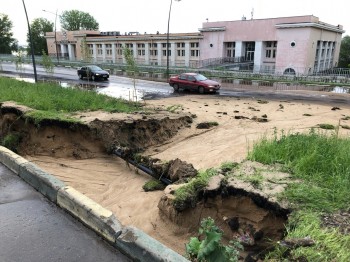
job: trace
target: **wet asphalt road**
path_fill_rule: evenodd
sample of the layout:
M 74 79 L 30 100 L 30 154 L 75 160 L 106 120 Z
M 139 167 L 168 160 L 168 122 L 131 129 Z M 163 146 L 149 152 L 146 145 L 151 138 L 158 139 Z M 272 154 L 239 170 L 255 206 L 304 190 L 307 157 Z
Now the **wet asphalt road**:
M 133 261 L 128 258 L 112 247 L 92 231 L 87 228 L 68 214 L 49 201 L 20 178 L 0 163 L 0 262 L 39 262 L 43 261 L 47 262 L 60 261 L 78 262 L 82 261 L 86 262 L 123 261 Z

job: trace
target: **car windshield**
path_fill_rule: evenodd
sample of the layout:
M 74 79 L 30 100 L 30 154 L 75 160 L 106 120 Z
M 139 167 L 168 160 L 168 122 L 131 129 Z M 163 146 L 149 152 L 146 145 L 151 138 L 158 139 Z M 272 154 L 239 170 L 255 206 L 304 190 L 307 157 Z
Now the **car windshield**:
M 204 81 L 208 79 L 204 76 L 200 74 L 199 74 L 195 76 L 196 80 L 199 81 Z
M 99 67 L 94 65 L 93 66 L 89 66 L 90 71 L 91 70 L 98 71 L 103 70 Z

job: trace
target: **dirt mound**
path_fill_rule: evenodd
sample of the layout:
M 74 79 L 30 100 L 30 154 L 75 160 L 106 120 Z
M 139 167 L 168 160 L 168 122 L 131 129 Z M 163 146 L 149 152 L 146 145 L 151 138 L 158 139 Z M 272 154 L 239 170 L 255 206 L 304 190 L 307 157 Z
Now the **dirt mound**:
M 256 251 L 262 255 L 262 250 L 266 250 L 271 247 L 272 243 L 282 239 L 285 232 L 285 224 L 290 211 L 287 204 L 277 200 L 276 196 L 284 190 L 289 183 L 296 182 L 291 180 L 289 174 L 278 171 L 278 167 L 265 166 L 259 163 L 245 161 L 237 166 L 234 170 L 219 170 L 218 175 L 211 177 L 207 187 L 197 193 L 195 200 L 185 201 L 184 205 L 175 205 L 174 200 L 175 200 L 174 191 L 185 185 L 170 185 L 166 188 L 158 206 L 162 215 L 166 217 L 176 224 L 191 231 L 196 231 L 201 220 L 206 217 L 213 217 L 224 233 L 224 238 L 228 241 L 235 237 L 245 246 L 245 251 L 255 256 Z M 261 179 L 258 183 L 253 179 L 256 175 L 258 171 Z
M 163 143 L 177 134 L 179 130 L 190 126 L 192 122 L 192 118 L 188 115 L 184 114 L 173 114 L 169 112 L 157 112 L 153 113 L 145 112 L 141 112 L 128 115 L 124 114 L 114 114 L 102 112 L 96 112 L 82 113 L 80 116 L 81 123 L 73 123 L 52 119 L 43 120 L 37 123 L 31 118 L 24 115 L 32 109 L 12 103 L 2 103 L 0 110 L 0 120 L 1 126 L 0 137 L 4 138 L 10 134 L 16 136 L 16 148 L 11 148 L 23 155 L 49 155 L 59 157 L 72 157 L 76 159 L 83 159 L 96 157 L 97 155 L 106 153 L 117 146 L 124 146 L 129 148 L 134 152 L 141 152 L 151 146 Z

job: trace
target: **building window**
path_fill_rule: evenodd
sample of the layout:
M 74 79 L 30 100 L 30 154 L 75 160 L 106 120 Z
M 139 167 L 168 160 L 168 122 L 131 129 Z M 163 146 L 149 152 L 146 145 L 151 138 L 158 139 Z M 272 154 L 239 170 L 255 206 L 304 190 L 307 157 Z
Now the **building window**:
M 111 56 L 112 54 L 112 44 L 106 44 L 106 55 Z
M 122 56 L 123 54 L 122 49 L 123 51 L 123 48 L 122 44 L 118 43 L 116 45 L 116 53 L 118 56 Z
M 277 45 L 277 41 L 268 41 L 266 42 L 265 43 L 265 57 L 268 58 L 276 58 Z
M 248 61 L 254 61 L 255 44 L 255 42 L 246 42 L 245 45 L 245 59 Z
M 138 49 L 137 53 L 138 51 L 138 56 L 145 56 L 145 44 L 143 43 L 139 44 L 137 44 L 137 49 Z
M 102 44 L 97 44 L 97 55 L 103 55 L 103 53 Z
M 93 55 L 94 54 L 93 49 L 93 45 L 92 44 L 88 44 L 87 47 L 89 51 L 88 51 L 90 55 Z
M 177 56 L 180 57 L 184 57 L 185 55 L 185 43 L 183 42 L 179 43 L 176 44 L 177 50 Z
M 133 44 L 131 43 L 126 43 L 125 45 L 125 49 L 126 48 L 130 49 L 131 52 L 130 52 L 133 56 Z
M 162 54 L 163 56 L 167 56 L 167 43 L 162 43 Z M 171 56 L 171 52 L 170 47 L 171 46 L 169 42 L 168 47 L 168 56 Z
M 225 42 L 224 44 L 226 52 L 226 57 L 235 57 L 235 42 Z
M 158 43 L 149 43 L 149 50 L 150 56 L 153 56 L 154 57 L 158 55 L 157 44 Z
M 190 45 L 190 56 L 193 57 L 199 57 L 200 53 L 199 48 L 199 42 L 191 42 Z

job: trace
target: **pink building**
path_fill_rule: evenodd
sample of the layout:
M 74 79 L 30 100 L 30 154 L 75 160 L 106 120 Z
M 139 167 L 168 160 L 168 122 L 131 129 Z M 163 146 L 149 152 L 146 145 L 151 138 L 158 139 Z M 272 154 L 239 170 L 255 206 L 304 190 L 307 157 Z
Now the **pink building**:
M 296 73 L 304 74 L 312 72 L 317 72 L 337 66 L 342 35 L 345 32 L 340 25 L 335 26 L 321 22 L 318 17 L 310 15 L 306 16 L 287 17 L 264 19 L 256 19 L 248 20 L 244 19 L 236 21 L 205 22 L 199 31 L 203 34 L 203 38 L 200 42 L 201 59 L 209 61 L 220 57 L 229 58 L 236 58 L 232 60 L 252 63 L 245 63 L 251 65 L 253 70 L 257 72 Z
M 197 33 L 169 34 L 169 45 L 167 49 L 167 33 L 143 34 L 132 32 L 121 34 L 117 32 L 82 31 L 64 32 L 50 32 L 46 34 L 49 53 L 52 57 L 57 54 L 62 58 L 73 60 L 84 60 L 82 46 L 87 46 L 91 60 L 95 63 L 107 63 L 116 64 L 125 62 L 122 52 L 125 47 L 130 48 L 137 63 L 147 65 L 165 66 L 168 58 L 172 67 L 178 67 L 197 68 L 212 65 L 225 67 L 229 70 L 249 69 L 255 72 L 266 73 L 306 74 L 325 70 L 337 66 L 341 42 L 344 31 L 341 25 L 336 26 L 321 22 L 318 17 L 312 15 L 261 19 L 230 21 L 205 22 Z

